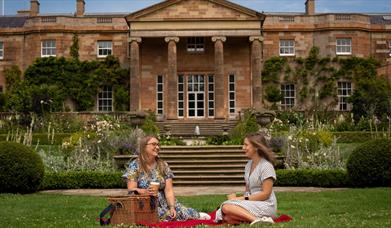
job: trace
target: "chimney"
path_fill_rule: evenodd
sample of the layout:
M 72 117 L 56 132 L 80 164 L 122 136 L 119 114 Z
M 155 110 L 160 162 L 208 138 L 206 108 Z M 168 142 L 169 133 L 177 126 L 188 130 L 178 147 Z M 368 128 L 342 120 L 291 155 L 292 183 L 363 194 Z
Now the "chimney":
M 77 17 L 81 17 L 84 16 L 85 8 L 85 1 L 83 0 L 76 0 L 76 15 Z
M 305 7 L 306 5 L 306 15 L 314 15 L 315 13 L 315 0 L 306 0 Z
M 30 0 L 30 16 L 37 16 L 39 13 L 39 4 L 40 6 L 39 0 Z

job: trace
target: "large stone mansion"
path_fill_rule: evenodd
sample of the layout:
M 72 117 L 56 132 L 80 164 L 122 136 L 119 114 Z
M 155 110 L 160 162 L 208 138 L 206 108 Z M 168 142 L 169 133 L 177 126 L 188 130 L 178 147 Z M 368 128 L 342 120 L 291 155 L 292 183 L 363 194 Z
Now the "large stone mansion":
M 378 71 L 391 77 L 391 70 L 388 66 L 391 56 L 391 14 L 325 13 L 315 13 L 315 0 L 305 0 L 305 13 L 261 13 L 225 0 L 167 0 L 130 14 L 85 14 L 85 0 L 75 0 L 76 10 L 75 14 L 39 14 L 40 0 L 31 0 L 30 10 L 19 11 L 18 15 L 0 17 L 0 92 L 5 91 L 4 69 L 16 64 L 24 71 L 37 57 L 60 56 L 69 57 L 73 35 L 78 34 L 80 48 L 79 52 L 81 60 L 91 60 L 104 58 L 108 55 L 113 55 L 119 58 L 122 66 L 130 69 L 130 111 L 152 109 L 162 120 L 226 120 L 236 117 L 241 110 L 252 107 L 257 108 L 264 106 L 261 98 L 263 89 L 261 75 L 264 61 L 273 56 L 285 56 L 306 57 L 313 46 L 319 47 L 321 56 L 342 56 L 375 57 L 385 66 Z M 114 111 L 112 105 L 112 87 L 104 87 L 97 95 L 96 111 Z M 351 81 L 338 82 L 340 101 L 335 109 L 344 111 L 349 108 L 344 99 L 352 93 Z M 297 93 L 295 85 L 282 84 L 281 89 L 285 96 L 280 105 L 288 107 L 295 106 Z

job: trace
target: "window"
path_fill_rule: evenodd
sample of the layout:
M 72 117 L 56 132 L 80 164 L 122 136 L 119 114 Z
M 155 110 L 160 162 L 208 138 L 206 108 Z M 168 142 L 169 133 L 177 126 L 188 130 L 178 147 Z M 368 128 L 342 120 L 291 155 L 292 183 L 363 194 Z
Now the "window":
M 41 42 L 41 57 L 57 56 L 56 55 L 56 41 L 54 40 L 45 40 Z
M 184 117 L 184 84 L 184 75 L 179 75 L 178 78 L 178 117 Z
M 213 75 L 208 75 L 208 116 L 210 117 L 214 117 L 215 109 L 215 104 L 214 83 L 214 79 Z
M 204 38 L 202 37 L 191 37 L 187 39 L 187 51 L 190 52 L 204 52 Z
M 4 46 L 2 41 L 0 41 L 0 59 L 3 59 L 4 57 Z
M 158 75 L 157 77 L 156 84 L 156 106 L 157 104 L 156 110 L 156 114 L 159 115 L 163 115 L 164 113 L 164 99 L 163 95 L 164 85 L 163 77 L 162 75 Z
M 188 116 L 189 118 L 193 118 L 204 117 L 205 115 L 205 75 L 201 74 L 191 74 L 187 76 L 187 105 L 188 111 L 187 109 Z
M 112 87 L 110 86 L 104 86 L 98 95 L 98 111 L 113 111 L 113 96 Z
M 388 42 L 389 56 L 391 56 L 391 40 L 389 41 Z
M 281 87 L 281 94 L 283 95 L 283 99 L 281 101 L 281 109 L 284 110 L 288 110 L 295 106 L 295 85 L 293 84 L 282 84 Z
M 336 54 L 339 55 L 350 55 L 352 54 L 351 39 L 349 38 L 344 38 L 342 39 L 337 39 L 336 42 Z
M 236 93 L 235 75 L 231 74 L 230 76 L 229 74 L 229 83 L 228 87 L 229 87 L 228 93 L 229 99 L 229 114 L 233 114 L 235 113 L 236 105 Z
M 352 90 L 351 82 L 338 82 L 338 101 L 339 111 L 349 111 L 350 109 L 350 107 L 347 101 L 347 98 L 351 96 Z
M 291 56 L 295 55 L 295 41 L 293 40 L 280 40 L 280 56 Z
M 97 43 L 98 49 L 97 47 L 98 51 L 97 56 L 100 57 L 105 57 L 109 55 L 112 55 L 112 42 L 110 41 L 98 41 L 98 45 Z

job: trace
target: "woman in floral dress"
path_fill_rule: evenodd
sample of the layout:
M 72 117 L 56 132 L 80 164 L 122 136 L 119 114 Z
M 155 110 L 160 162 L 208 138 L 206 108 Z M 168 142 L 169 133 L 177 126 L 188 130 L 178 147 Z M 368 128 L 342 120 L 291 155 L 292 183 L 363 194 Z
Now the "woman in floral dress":
M 191 219 L 210 219 L 209 215 L 205 213 L 196 211 L 195 209 L 186 207 L 179 203 L 175 198 L 173 188 L 173 178 L 174 176 L 167 163 L 159 158 L 160 145 L 158 139 L 153 136 L 145 136 L 140 141 L 140 152 L 138 158 L 131 161 L 123 177 L 127 179 L 127 187 L 128 191 L 135 191 L 141 194 L 154 194 L 153 189 L 149 187 L 151 182 L 159 182 L 160 184 L 158 194 L 158 213 L 160 221 L 175 220 L 181 221 Z

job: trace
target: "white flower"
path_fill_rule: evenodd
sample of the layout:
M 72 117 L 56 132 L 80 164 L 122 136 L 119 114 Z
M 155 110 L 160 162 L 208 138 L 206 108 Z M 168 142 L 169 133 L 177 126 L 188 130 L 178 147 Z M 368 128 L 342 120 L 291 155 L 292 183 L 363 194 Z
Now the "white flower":
M 297 148 L 293 145 L 290 145 L 290 146 L 292 149 Z

